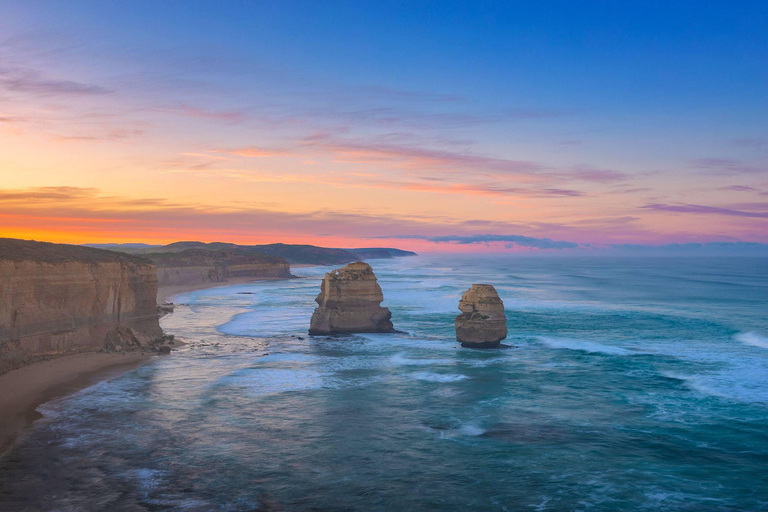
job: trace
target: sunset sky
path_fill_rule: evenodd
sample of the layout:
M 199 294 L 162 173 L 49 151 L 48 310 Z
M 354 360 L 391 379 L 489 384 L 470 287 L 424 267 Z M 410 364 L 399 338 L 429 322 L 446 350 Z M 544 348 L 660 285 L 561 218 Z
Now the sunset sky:
M 332 247 L 391 246 L 420 251 L 479 250 L 585 250 L 618 246 L 727 242 L 768 243 L 768 2 L 651 1 L 433 2 L 162 2 L 0 1 L 0 236 L 73 243 L 116 242 L 166 243 L 178 240 L 308 243 Z

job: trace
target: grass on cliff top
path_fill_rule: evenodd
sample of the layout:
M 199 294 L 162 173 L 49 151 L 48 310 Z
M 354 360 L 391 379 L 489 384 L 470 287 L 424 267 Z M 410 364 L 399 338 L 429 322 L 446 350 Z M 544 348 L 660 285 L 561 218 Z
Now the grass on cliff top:
M 149 264 L 150 262 L 145 258 L 112 251 L 67 244 L 60 244 L 8 238 L 0 238 L 0 261 L 29 261 L 47 263 L 81 262 L 91 264 L 95 263 L 128 262 L 136 264 Z

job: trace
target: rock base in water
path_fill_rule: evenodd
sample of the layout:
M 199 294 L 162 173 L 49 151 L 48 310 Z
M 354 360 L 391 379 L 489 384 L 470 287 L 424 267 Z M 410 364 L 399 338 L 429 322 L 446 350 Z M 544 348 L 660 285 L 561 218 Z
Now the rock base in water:
M 472 348 L 497 348 L 501 342 L 507 335 L 506 317 L 504 311 L 504 306 L 495 289 L 492 285 L 482 284 L 474 284 L 468 291 L 464 293 L 459 303 L 459 308 L 462 313 L 455 318 L 456 337 L 463 347 Z
M 370 265 L 361 262 L 347 264 L 344 268 L 327 273 L 321 285 L 321 291 L 316 300 L 318 305 L 311 318 L 309 333 L 315 335 L 343 334 L 348 333 L 386 333 L 394 331 L 390 311 L 380 305 L 383 299 L 383 294 Z
M 493 349 L 501 347 L 500 343 L 501 339 L 497 341 L 481 342 L 480 343 L 470 342 L 462 342 L 461 346 L 465 348 L 484 349 Z

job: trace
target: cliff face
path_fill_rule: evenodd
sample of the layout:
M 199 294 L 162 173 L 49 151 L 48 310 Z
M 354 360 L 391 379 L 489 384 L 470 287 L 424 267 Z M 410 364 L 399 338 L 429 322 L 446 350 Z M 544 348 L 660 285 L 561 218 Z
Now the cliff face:
M 463 294 L 459 304 L 459 309 L 462 313 L 455 318 L 455 326 L 457 339 L 464 347 L 475 348 L 494 348 L 499 346 L 501 340 L 507 337 L 506 317 L 503 303 L 492 285 L 484 284 L 474 284 L 468 291 Z
M 0 239 L 0 374 L 43 359 L 81 352 L 109 350 L 149 349 L 163 334 L 159 326 L 156 305 L 157 284 L 154 266 L 147 261 L 117 253 L 81 247 L 6 239 Z
M 157 277 L 159 285 L 182 285 L 197 284 L 209 282 L 222 282 L 231 277 L 278 278 L 287 278 L 291 276 L 289 263 L 285 260 L 278 257 L 256 254 L 241 254 L 220 250 L 196 249 L 188 249 L 180 252 L 154 253 L 143 255 L 153 261 L 157 267 Z
M 383 294 L 371 267 L 367 263 L 357 262 L 349 264 L 343 268 L 327 273 L 321 285 L 321 291 L 316 300 L 319 306 L 312 315 L 309 334 L 364 333 L 369 332 L 393 332 L 390 310 L 379 305 L 383 300 Z

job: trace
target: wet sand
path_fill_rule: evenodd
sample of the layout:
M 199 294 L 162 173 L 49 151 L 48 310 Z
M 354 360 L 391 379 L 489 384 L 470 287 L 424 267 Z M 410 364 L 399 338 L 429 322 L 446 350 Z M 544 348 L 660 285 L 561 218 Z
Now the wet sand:
M 114 378 L 150 360 L 155 355 L 136 353 L 125 354 L 117 353 L 86 353 L 62 357 L 37 363 L 0 375 L 0 455 L 12 446 L 20 432 L 42 416 L 36 409 L 40 405 L 56 398 L 65 396 L 95 384 L 103 380 Z
M 0 375 L 0 455 L 12 447 L 20 434 L 36 420 L 43 416 L 37 411 L 37 407 L 51 400 L 69 395 L 104 380 L 112 379 L 149 361 L 155 354 L 127 353 L 107 353 L 96 352 L 66 356 L 37 363 Z M 189 291 L 266 280 L 286 279 L 284 278 L 265 278 L 244 277 L 229 279 L 225 282 L 213 282 L 191 285 L 159 286 L 157 297 L 158 304 L 164 303 L 177 294 Z M 184 345 L 183 341 L 177 339 L 171 348 L 178 348 Z

